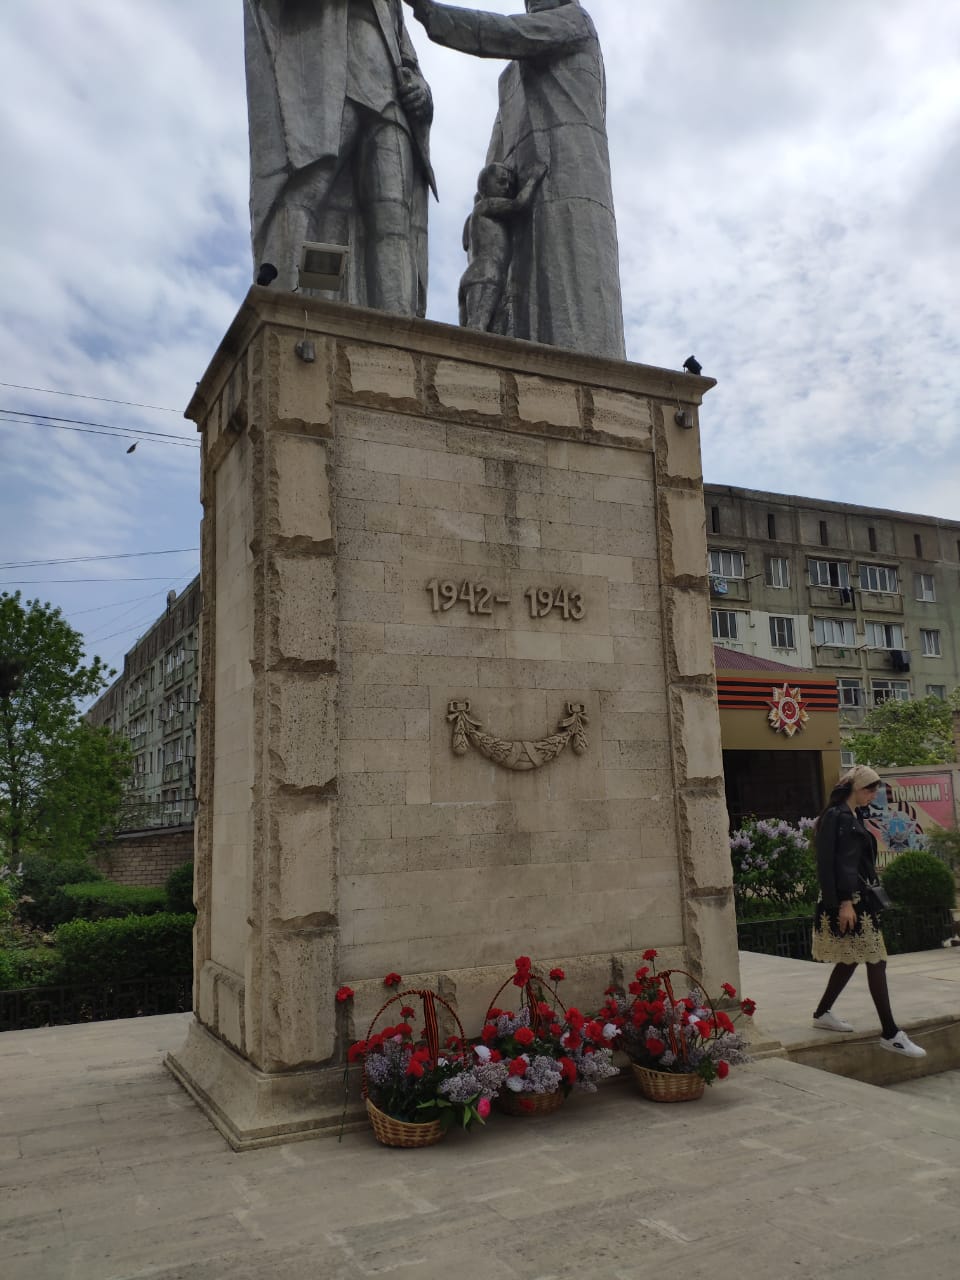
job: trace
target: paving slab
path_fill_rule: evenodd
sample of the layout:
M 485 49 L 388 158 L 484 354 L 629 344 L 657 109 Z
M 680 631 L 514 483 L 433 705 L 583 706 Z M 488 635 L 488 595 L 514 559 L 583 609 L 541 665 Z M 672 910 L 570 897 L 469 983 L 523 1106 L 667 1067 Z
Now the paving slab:
M 6 1280 L 351 1280 L 374 1276 L 475 1280 L 635 1280 L 673 1275 L 689 1280 L 782 1280 L 786 1278 L 954 1276 L 960 1187 L 960 1122 L 956 1107 L 819 1071 L 781 1058 L 767 1058 L 735 1071 L 697 1102 L 662 1106 L 639 1098 L 628 1079 L 613 1081 L 595 1096 L 574 1095 L 556 1115 L 539 1119 L 497 1116 L 476 1135 L 452 1134 L 439 1146 L 411 1152 L 380 1148 L 367 1131 L 236 1154 L 162 1067 L 163 1055 L 182 1044 L 189 1014 L 4 1034 L 0 1043 L 0 1275 Z M 761 999 L 747 967 L 745 990 Z

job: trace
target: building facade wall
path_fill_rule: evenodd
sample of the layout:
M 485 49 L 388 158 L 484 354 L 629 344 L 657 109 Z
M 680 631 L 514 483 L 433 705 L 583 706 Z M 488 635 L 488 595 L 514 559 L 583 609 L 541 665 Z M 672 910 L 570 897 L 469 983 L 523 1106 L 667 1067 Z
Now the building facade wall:
M 706 523 L 711 575 L 711 623 L 717 643 L 836 677 L 840 684 L 841 724 L 848 733 L 856 732 L 869 708 L 888 697 L 948 696 L 960 681 L 960 522 L 725 486 L 704 485 Z

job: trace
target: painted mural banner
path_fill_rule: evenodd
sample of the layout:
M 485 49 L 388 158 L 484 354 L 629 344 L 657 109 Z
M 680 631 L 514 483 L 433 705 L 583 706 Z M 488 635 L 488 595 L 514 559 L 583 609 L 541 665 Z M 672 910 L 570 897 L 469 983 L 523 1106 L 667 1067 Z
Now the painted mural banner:
M 887 773 L 870 809 L 868 822 L 878 841 L 880 866 L 885 866 L 895 857 L 908 850 L 925 849 L 930 835 L 939 830 L 953 828 L 956 824 L 954 781 L 951 771 L 931 771 L 926 774 L 901 774 Z

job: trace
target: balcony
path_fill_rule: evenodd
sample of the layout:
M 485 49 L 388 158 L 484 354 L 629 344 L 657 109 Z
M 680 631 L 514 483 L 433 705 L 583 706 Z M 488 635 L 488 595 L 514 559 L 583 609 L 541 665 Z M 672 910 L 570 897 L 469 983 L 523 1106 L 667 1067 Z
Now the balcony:
M 167 783 L 181 779 L 184 771 L 184 764 L 183 760 L 177 760 L 164 765 L 162 775 L 163 782 Z
M 814 664 L 819 668 L 859 669 L 861 665 L 860 650 L 854 646 L 813 645 Z
M 182 664 L 174 666 L 166 670 L 164 674 L 164 688 L 167 689 L 174 687 L 183 680 L 185 672 L 185 664 Z
M 858 590 L 860 608 L 866 613 L 872 614 L 876 613 L 903 614 L 903 598 L 900 593 L 878 592 L 863 590 Z
M 744 578 L 725 578 L 710 574 L 709 579 L 711 601 L 750 601 L 750 582 Z
M 146 705 L 148 698 L 148 691 L 144 689 L 128 700 L 128 712 L 134 712 L 141 709 Z
M 147 734 L 145 730 L 135 734 L 131 734 L 129 738 L 131 748 L 135 751 L 139 749 L 145 745 Z
M 162 730 L 164 737 L 183 731 L 184 717 L 183 712 L 178 712 L 169 716 L 166 720 L 162 722 Z
M 192 797 L 185 797 L 176 801 L 158 801 L 148 802 L 130 798 L 124 803 L 117 828 L 119 832 L 128 832 L 160 828 L 193 825 L 196 808 L 196 800 Z
M 853 611 L 855 597 L 852 589 L 835 586 L 824 586 L 808 583 L 807 588 L 809 603 L 812 610 L 836 610 L 843 609 Z

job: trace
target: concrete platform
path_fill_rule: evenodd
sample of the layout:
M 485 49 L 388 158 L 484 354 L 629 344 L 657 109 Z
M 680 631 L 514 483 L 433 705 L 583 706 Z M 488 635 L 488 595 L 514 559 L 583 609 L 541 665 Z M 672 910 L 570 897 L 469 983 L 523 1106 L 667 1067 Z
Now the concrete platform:
M 856 972 L 833 1010 L 855 1026 L 855 1033 L 834 1034 L 813 1028 L 810 1021 L 830 973 L 829 965 L 740 952 L 742 991 L 758 1001 L 757 1026 L 766 1036 L 780 1041 L 789 1060 L 874 1084 L 885 1085 L 932 1075 L 960 1066 L 960 949 L 950 948 L 889 957 L 888 976 L 893 1014 L 916 1042 L 927 1050 L 926 1060 L 902 1059 L 879 1048 L 880 1026 L 869 993 L 863 967 Z
M 642 1280 L 673 1276 L 686 1280 L 891 1279 L 953 1277 L 957 1268 L 960 1197 L 960 1118 L 951 1100 L 910 1093 L 935 1081 L 888 1091 L 775 1057 L 741 1068 L 695 1103 L 666 1106 L 646 1102 L 617 1080 L 593 1097 L 575 1095 L 557 1115 L 541 1120 L 498 1118 L 476 1135 L 453 1134 L 438 1147 L 410 1153 L 383 1149 L 365 1132 L 235 1154 L 161 1065 L 164 1054 L 182 1043 L 189 1015 L 2 1034 L 0 1038 L 0 1276 L 7 1280 L 353 1280 L 379 1275 L 435 1280 Z M 787 981 L 782 967 L 755 967 L 747 957 L 744 988 L 773 1009 L 805 1007 L 823 972 Z M 939 976 L 918 961 L 917 980 L 947 986 L 952 968 Z M 897 964 L 905 980 L 911 958 Z

